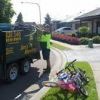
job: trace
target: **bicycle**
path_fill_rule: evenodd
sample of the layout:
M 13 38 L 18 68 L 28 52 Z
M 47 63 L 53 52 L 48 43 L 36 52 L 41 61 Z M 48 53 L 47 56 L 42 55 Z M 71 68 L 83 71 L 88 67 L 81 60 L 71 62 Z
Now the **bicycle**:
M 66 64 L 65 68 L 60 71 L 59 71 L 59 73 L 62 72 L 62 71 L 67 69 L 71 75 L 77 75 L 77 77 L 79 77 L 79 79 L 84 86 L 86 84 L 89 82 L 89 77 L 86 75 L 86 72 L 80 68 L 79 68 L 77 66 L 75 66 L 75 64 L 74 63 L 76 62 L 76 59 L 71 62 L 70 63 Z M 76 67 L 76 68 L 75 68 Z
M 87 84 L 89 82 L 89 77 L 86 75 L 86 72 L 80 68 L 79 68 L 77 66 L 75 66 L 74 62 L 76 61 L 76 59 L 74 60 L 65 67 L 65 69 L 67 69 L 71 74 L 77 74 L 78 77 L 80 77 L 81 81 L 82 81 L 82 83 L 84 85 L 84 84 Z M 76 67 L 76 68 L 75 68 Z
M 70 92 L 78 92 L 79 94 L 83 94 L 82 95 L 87 97 L 88 96 L 88 92 L 86 90 L 83 86 L 82 84 L 82 80 L 81 80 L 79 75 L 76 71 L 76 75 L 75 73 L 73 73 L 70 69 L 69 72 L 66 72 L 65 69 L 68 68 L 70 68 L 68 67 L 76 61 L 77 60 L 74 60 L 71 62 L 63 69 L 56 74 L 57 75 L 57 79 L 59 79 L 55 82 L 46 81 L 42 82 L 42 85 L 48 87 L 59 87 L 63 89 L 68 90 Z

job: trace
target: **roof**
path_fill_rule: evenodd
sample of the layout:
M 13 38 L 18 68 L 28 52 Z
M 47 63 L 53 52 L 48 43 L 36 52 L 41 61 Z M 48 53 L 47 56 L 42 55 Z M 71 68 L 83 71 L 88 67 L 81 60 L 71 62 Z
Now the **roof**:
M 91 11 L 80 16 L 75 18 L 75 19 L 79 19 L 89 17 L 100 16 L 100 8 L 98 8 L 96 9 Z
M 78 19 L 74 19 L 69 22 L 75 23 L 73 22 L 80 22 L 80 20 Z

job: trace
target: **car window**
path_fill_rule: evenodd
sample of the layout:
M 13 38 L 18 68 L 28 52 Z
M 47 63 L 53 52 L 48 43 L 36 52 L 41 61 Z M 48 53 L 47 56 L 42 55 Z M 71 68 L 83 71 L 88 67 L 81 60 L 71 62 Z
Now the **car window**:
M 63 28 L 63 30 L 71 30 L 71 28 Z

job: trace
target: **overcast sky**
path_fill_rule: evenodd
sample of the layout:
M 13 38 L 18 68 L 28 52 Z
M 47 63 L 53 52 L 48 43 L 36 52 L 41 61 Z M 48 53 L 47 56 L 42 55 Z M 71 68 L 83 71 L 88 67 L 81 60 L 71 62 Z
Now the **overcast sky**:
M 74 18 L 72 17 L 77 16 L 83 13 L 85 13 L 92 10 L 97 8 L 100 7 L 100 0 L 12 0 L 14 11 L 15 9 L 16 14 L 13 18 L 13 22 L 15 21 L 17 16 L 18 16 L 19 12 L 22 12 L 23 17 L 24 21 L 28 22 L 32 22 L 30 21 L 38 23 L 40 22 L 39 14 L 39 10 L 37 5 L 33 4 L 29 4 L 25 3 L 23 4 L 19 3 L 22 1 L 25 2 L 29 2 L 38 3 L 40 5 L 41 9 L 41 19 L 42 23 L 44 21 L 44 17 L 45 17 L 47 13 L 51 16 L 52 19 L 54 19 L 66 21 L 69 19 Z

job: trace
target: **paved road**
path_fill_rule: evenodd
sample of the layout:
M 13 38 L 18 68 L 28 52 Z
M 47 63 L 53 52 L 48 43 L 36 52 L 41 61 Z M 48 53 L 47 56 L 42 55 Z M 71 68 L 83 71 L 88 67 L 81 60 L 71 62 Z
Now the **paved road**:
M 32 66 L 30 71 L 28 75 L 27 73 L 27 75 L 18 77 L 18 78 L 14 83 L 10 84 L 6 84 L 0 80 L 0 100 L 30 100 L 28 99 L 32 97 L 31 96 L 39 90 L 42 86 L 40 83 L 40 88 L 39 88 L 36 86 L 35 85 L 39 79 L 40 82 L 42 78 L 43 79 L 48 80 L 48 75 L 43 74 L 43 70 L 42 69 L 46 67 L 46 62 L 43 60 L 39 60 L 35 62 L 33 62 L 35 63 L 30 66 Z M 51 53 L 51 58 L 50 56 L 52 67 L 55 63 L 55 59 L 56 61 L 55 56 L 55 55 L 52 51 Z M 44 77 L 46 78 L 43 78 Z

